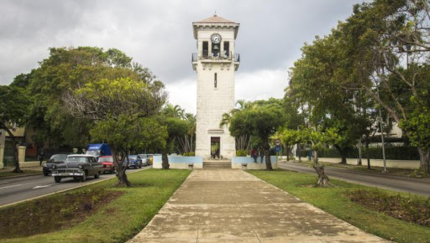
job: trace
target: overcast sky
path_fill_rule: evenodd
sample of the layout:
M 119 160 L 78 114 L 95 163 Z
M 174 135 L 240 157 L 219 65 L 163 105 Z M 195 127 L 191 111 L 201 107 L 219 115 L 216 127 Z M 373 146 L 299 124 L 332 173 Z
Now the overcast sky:
M 324 36 L 339 23 L 351 15 L 353 5 L 363 0 L 202 0 L 198 1 L 184 0 L 53 0 L 1 0 L 0 5 L 0 85 L 9 84 L 16 75 L 29 72 L 38 66 L 38 62 L 48 57 L 48 47 L 61 47 L 96 46 L 106 49 L 116 48 L 124 52 L 135 61 L 150 69 L 166 85 L 170 103 L 179 105 L 188 112 L 196 113 L 196 74 L 191 67 L 191 53 L 196 52 L 196 41 L 193 37 L 192 22 L 203 20 L 214 15 L 215 10 L 218 16 L 240 23 L 235 49 L 241 56 L 240 68 L 236 73 L 236 99 L 254 100 L 272 97 L 281 98 L 288 83 L 288 70 L 301 55 L 300 49 L 305 42 L 311 43 L 316 35 Z

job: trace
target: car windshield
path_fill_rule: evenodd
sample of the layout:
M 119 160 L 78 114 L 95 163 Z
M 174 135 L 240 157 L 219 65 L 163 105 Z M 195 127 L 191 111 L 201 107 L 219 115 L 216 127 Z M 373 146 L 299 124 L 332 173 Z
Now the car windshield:
M 86 157 L 70 156 L 68 158 L 67 156 L 66 163 L 75 162 L 87 162 L 87 158 Z
M 55 154 L 54 156 L 53 154 L 49 160 L 51 162 L 61 162 L 65 161 L 68 155 L 66 154 Z
M 113 162 L 113 157 L 99 157 L 98 163 L 99 162 Z
M 130 155 L 128 156 L 129 160 L 137 160 L 137 155 Z
M 145 154 L 139 154 L 140 158 L 145 159 L 143 158 L 147 158 L 147 155 Z
M 91 155 L 97 157 L 100 155 L 100 150 L 88 150 L 86 153 L 86 154 Z

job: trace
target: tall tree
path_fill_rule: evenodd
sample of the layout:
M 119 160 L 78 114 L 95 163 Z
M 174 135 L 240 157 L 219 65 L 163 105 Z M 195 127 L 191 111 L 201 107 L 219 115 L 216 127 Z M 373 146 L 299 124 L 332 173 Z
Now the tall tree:
M 83 87 L 85 85 L 96 80 L 107 79 L 111 80 L 128 77 L 139 81 L 153 85 L 157 85 L 155 78 L 148 69 L 142 67 L 136 63 L 132 63 L 132 59 L 117 49 L 110 49 L 105 52 L 102 48 L 92 47 L 79 47 L 75 48 L 50 48 L 49 57 L 40 62 L 40 67 L 33 70 L 28 74 L 18 75 L 14 82 L 28 90 L 35 99 L 30 112 L 28 126 L 36 128 L 37 136 L 43 141 L 49 141 L 54 144 L 59 143 L 75 146 L 85 146 L 90 137 L 87 126 L 90 122 L 87 120 L 78 121 L 63 109 L 64 103 L 62 98 L 64 94 Z M 71 127 L 82 132 L 78 133 L 71 132 Z
M 428 78 L 430 54 L 430 37 L 429 33 L 430 25 L 429 19 L 430 5 L 428 1 L 422 0 L 404 0 L 388 1 L 380 0 L 370 3 L 365 3 L 355 6 L 353 14 L 342 27 L 339 35 L 343 49 L 355 54 L 354 63 L 358 70 L 367 70 L 363 72 L 369 76 L 368 80 L 362 79 L 349 86 L 355 86 L 365 91 L 396 123 L 401 125 L 403 131 L 407 136 L 416 138 L 420 136 L 422 132 L 419 127 L 429 127 L 428 119 L 419 118 L 428 109 L 430 97 L 428 91 L 430 83 Z M 430 173 L 430 148 L 425 140 L 413 140 L 419 151 L 421 159 L 421 170 L 426 173 Z M 357 44 L 352 45 L 353 41 Z
M 250 135 L 256 137 L 260 143 L 259 145 L 264 149 L 264 153 L 266 160 L 266 166 L 267 170 L 273 170 L 270 159 L 270 138 L 276 131 L 279 127 L 283 125 L 285 121 L 283 114 L 281 110 L 274 107 L 267 107 L 261 106 L 254 109 L 244 110 L 234 113 L 230 122 L 229 130 L 232 135 L 236 138 L 246 135 Z
M 172 147 L 175 140 L 176 139 L 180 138 L 186 135 L 189 129 L 189 124 L 187 121 L 179 119 L 179 118 L 160 116 L 158 119 L 160 124 L 161 124 L 166 127 L 168 136 L 167 135 L 166 141 L 166 145 L 163 147 L 162 152 L 162 168 L 165 169 L 169 169 L 168 152 L 169 148 Z
M 95 129 L 101 129 L 91 133 L 99 138 L 103 138 L 102 131 L 106 132 L 105 136 L 113 136 L 113 139 L 106 139 L 112 142 L 114 160 L 116 168 L 120 169 L 118 176 L 118 186 L 130 186 L 121 165 L 117 163 L 118 157 L 128 153 L 128 150 L 140 142 L 136 141 L 142 139 L 147 132 L 153 133 L 158 131 L 150 131 L 155 125 L 150 126 L 150 129 L 145 129 L 139 130 L 144 124 L 141 123 L 140 118 L 149 118 L 158 114 L 165 102 L 167 96 L 158 83 L 152 84 L 139 81 L 129 78 L 120 78 L 115 80 L 103 79 L 85 84 L 82 88 L 69 92 L 64 95 L 63 100 L 66 105 L 67 111 L 74 116 L 90 119 L 96 123 Z M 125 136 L 129 132 L 142 135 L 142 138 L 135 136 Z M 108 132 L 110 127 L 116 133 Z M 163 131 L 162 126 L 155 129 Z M 167 137 L 162 136 L 158 139 L 167 139 Z M 164 141 L 161 145 L 166 146 Z M 116 137 L 121 137 L 121 139 L 116 139 Z
M 15 155 L 15 169 L 12 171 L 15 173 L 20 173 L 23 171 L 20 169 L 18 151 L 17 145 L 18 143 L 12 131 L 13 126 L 19 126 L 25 124 L 30 106 L 31 102 L 30 98 L 22 88 L 14 85 L 6 86 L 1 85 L 0 88 L 0 129 L 5 130 L 11 139 Z
M 138 150 L 144 147 L 149 147 L 154 146 L 160 148 L 166 147 L 167 132 L 165 127 L 160 125 L 158 122 L 151 118 L 140 117 L 136 114 L 121 114 L 115 118 L 108 116 L 102 120 L 98 121 L 90 131 L 94 141 L 104 141 L 109 144 L 112 150 L 114 165 L 117 170 L 118 181 L 117 186 L 121 187 L 124 186 L 128 187 L 133 186 L 127 178 L 126 169 L 128 167 L 123 165 L 124 161 L 127 166 L 128 164 L 128 152 L 131 150 Z

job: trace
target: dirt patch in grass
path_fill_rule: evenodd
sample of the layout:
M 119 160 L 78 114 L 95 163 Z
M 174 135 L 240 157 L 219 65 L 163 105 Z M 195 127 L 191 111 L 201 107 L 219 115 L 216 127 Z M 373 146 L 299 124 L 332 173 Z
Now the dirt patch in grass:
M 410 222 L 428 227 L 430 227 L 430 198 L 424 199 L 416 197 L 407 198 L 399 195 L 390 195 L 381 191 L 375 190 L 357 190 L 348 195 L 351 200 L 363 206 L 372 210 L 378 211 L 395 218 L 409 222 Z
M 85 189 L 70 193 L 60 194 L 52 197 L 39 199 L 17 205 L 12 207 L 8 207 L 0 210 L 0 239 L 21 237 L 50 232 L 72 227 L 83 221 L 96 212 L 106 204 L 122 195 L 124 191 L 112 191 L 101 189 Z

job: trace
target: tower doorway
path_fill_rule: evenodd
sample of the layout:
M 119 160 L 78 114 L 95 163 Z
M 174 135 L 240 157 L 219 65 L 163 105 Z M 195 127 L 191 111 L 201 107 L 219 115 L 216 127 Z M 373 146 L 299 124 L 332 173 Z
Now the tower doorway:
M 211 137 L 211 158 L 215 159 L 216 158 L 220 159 L 220 137 Z

